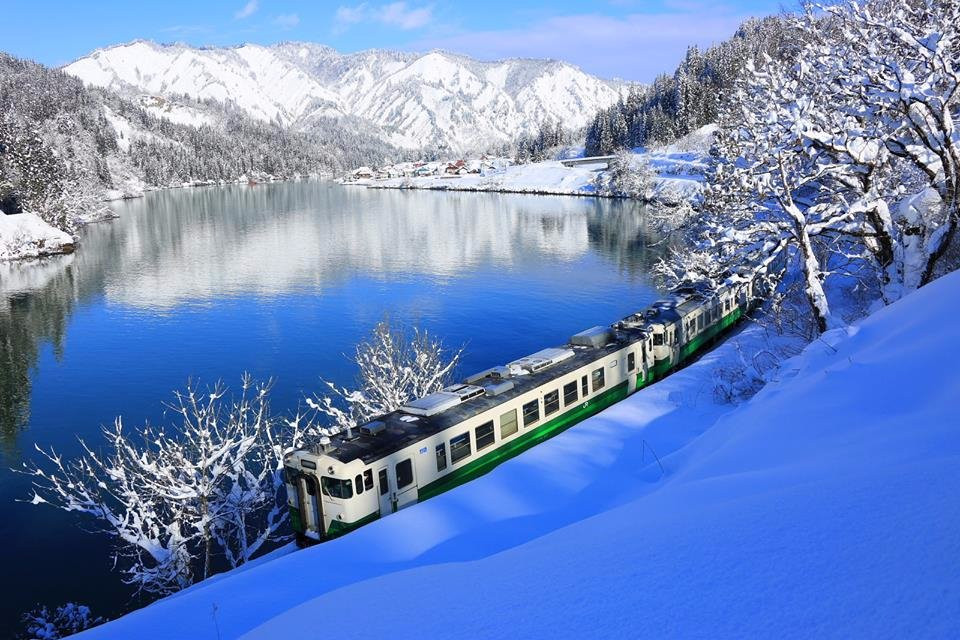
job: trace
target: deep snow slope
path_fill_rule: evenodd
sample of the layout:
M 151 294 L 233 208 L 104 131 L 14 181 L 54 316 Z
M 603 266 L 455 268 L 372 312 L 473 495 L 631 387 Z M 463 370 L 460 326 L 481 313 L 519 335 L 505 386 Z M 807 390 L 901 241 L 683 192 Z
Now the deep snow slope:
M 854 326 L 828 334 L 781 367 L 779 377 L 748 402 L 734 409 L 715 404 L 712 391 L 716 368 L 739 357 L 730 340 L 694 364 L 467 485 L 323 545 L 279 557 L 205 583 L 85 634 L 84 638 L 456 637 L 948 638 L 960 628 L 960 424 L 956 414 L 960 388 L 960 328 L 950 320 L 960 313 L 960 273 L 953 273 Z M 752 328 L 734 339 L 750 341 L 761 332 Z
M 598 79 L 567 63 L 545 60 L 511 59 L 488 63 L 441 51 L 418 54 L 373 50 L 344 55 L 326 46 L 308 43 L 284 43 L 268 47 L 249 44 L 228 48 L 195 48 L 184 45 L 161 45 L 145 40 L 95 51 L 63 68 L 86 83 L 115 90 L 161 96 L 184 94 L 197 98 L 232 102 L 256 118 L 305 128 L 317 117 L 355 116 L 369 123 L 391 143 L 402 148 L 445 147 L 454 151 L 489 148 L 494 142 L 509 141 L 549 120 L 562 122 L 567 128 L 583 127 L 596 111 L 617 101 L 622 84 Z

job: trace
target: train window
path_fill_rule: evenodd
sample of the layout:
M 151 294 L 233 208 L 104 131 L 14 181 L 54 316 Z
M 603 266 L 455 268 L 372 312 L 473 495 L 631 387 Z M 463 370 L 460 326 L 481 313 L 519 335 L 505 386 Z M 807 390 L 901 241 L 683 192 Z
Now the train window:
M 451 463 L 455 464 L 459 461 L 471 455 L 470 433 L 468 432 L 455 437 L 450 440 L 450 447 Z
M 701 314 L 698 318 L 697 322 L 698 326 L 698 330 L 702 330 L 704 327 L 704 315 Z
M 523 413 L 523 422 L 525 427 L 535 423 L 539 420 L 539 400 L 534 400 L 523 405 L 522 409 Z
M 355 486 L 355 491 L 357 495 L 362 494 L 363 490 L 363 479 L 361 474 L 358 474 L 355 478 L 354 482 Z
M 585 399 L 589 392 L 588 381 L 588 377 L 585 375 L 581 379 L 581 383 L 582 395 Z
M 381 469 L 378 474 L 379 494 L 381 495 L 385 495 L 389 492 L 389 487 L 387 473 L 387 469 Z
M 373 474 L 372 470 L 368 469 L 363 472 L 364 488 L 366 490 L 372 490 L 374 485 L 373 480 Z
M 494 424 L 492 420 L 481 425 L 475 429 L 475 433 L 476 447 L 478 451 L 493 444 L 495 440 L 494 429 Z
M 592 380 L 592 391 L 596 392 L 601 389 L 602 389 L 605 383 L 604 374 L 604 370 L 601 366 L 601 368 L 594 370 L 591 376 Z
M 439 472 L 447 468 L 446 449 L 445 443 L 441 443 L 436 446 L 435 450 L 437 470 Z
M 517 413 L 516 409 L 513 409 L 500 416 L 500 421 L 501 439 L 504 439 L 515 434 L 518 430 Z
M 631 372 L 635 369 L 636 363 L 636 355 L 633 351 L 627 354 L 627 372 Z
M 658 332 L 653 335 L 653 346 L 663 346 L 664 343 L 663 334 Z
M 341 499 L 350 499 L 353 495 L 353 486 L 350 480 L 342 480 L 327 476 L 321 476 L 321 488 L 323 493 L 328 496 Z
M 398 490 L 412 484 L 413 480 L 412 459 L 407 459 L 397 464 L 395 468 L 397 484 Z
M 547 416 L 559 410 L 560 406 L 559 395 L 559 390 L 555 390 L 544 395 L 544 415 Z
M 569 406 L 576 403 L 578 400 L 577 381 L 573 381 L 563 386 L 563 394 L 564 406 Z

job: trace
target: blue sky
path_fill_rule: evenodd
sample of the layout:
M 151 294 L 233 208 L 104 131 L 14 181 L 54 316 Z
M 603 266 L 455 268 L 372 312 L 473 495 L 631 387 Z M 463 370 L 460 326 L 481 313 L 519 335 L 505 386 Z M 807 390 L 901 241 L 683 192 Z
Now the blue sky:
M 783 4 L 780 0 L 730 0 L 713 3 L 705 0 L 597 0 L 593 2 L 547 1 L 517 2 L 494 0 L 449 2 L 410 0 L 405 2 L 270 0 L 167 0 L 160 2 L 122 0 L 58 1 L 3 0 L 5 24 L 0 49 L 50 65 L 62 65 L 96 48 L 140 38 L 164 42 L 184 42 L 196 45 L 229 45 L 249 42 L 268 44 L 286 40 L 320 41 L 346 53 L 372 47 L 422 51 L 438 47 L 486 59 L 509 57 L 548 57 L 568 60 L 597 75 L 649 82 L 658 72 L 672 70 L 690 42 L 703 47 L 728 37 L 745 17 L 777 13 Z

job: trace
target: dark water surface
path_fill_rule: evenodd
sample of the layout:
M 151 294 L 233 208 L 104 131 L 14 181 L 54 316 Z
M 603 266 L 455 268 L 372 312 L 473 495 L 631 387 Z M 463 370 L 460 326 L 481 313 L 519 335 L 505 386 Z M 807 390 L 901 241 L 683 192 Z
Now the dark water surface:
M 21 613 L 40 603 L 54 606 L 72 599 L 89 605 L 108 616 L 130 604 L 130 593 L 111 569 L 110 545 L 102 536 L 86 533 L 92 523 L 77 515 L 14 501 L 29 497 L 29 480 L 9 471 L 35 455 L 35 443 L 75 456 L 78 436 L 97 444 L 100 427 L 121 415 L 127 425 L 164 420 L 162 404 L 191 377 L 207 384 L 221 378 L 235 387 L 242 371 L 277 379 L 272 401 L 275 409 L 293 409 L 305 392 L 317 390 L 320 375 L 345 384 L 354 374 L 344 355 L 385 315 L 426 328 L 450 345 L 467 344 L 462 374 L 489 367 L 565 341 L 573 332 L 615 320 L 646 305 L 657 295 L 648 275 L 659 250 L 645 230 L 642 208 L 638 204 L 585 198 L 373 190 L 319 181 L 167 191 L 117 205 L 119 220 L 86 228 L 77 253 L 31 264 L 0 264 L 0 560 L 6 585 L 0 601 L 0 639 L 9 636 Z

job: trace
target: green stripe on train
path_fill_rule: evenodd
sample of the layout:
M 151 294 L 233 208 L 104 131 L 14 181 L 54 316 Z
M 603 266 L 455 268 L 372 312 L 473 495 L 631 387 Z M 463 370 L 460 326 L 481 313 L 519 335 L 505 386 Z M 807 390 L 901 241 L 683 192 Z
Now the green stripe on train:
M 506 444 L 439 479 L 426 485 L 418 490 L 418 500 L 423 501 L 483 475 L 501 463 L 554 436 L 575 424 L 626 397 L 628 390 L 628 381 L 623 381 L 600 395 L 549 421 Z
M 375 512 L 355 522 L 347 523 L 336 520 L 332 521 L 324 537 L 325 540 L 337 538 L 378 519 L 380 516 L 379 512 Z

